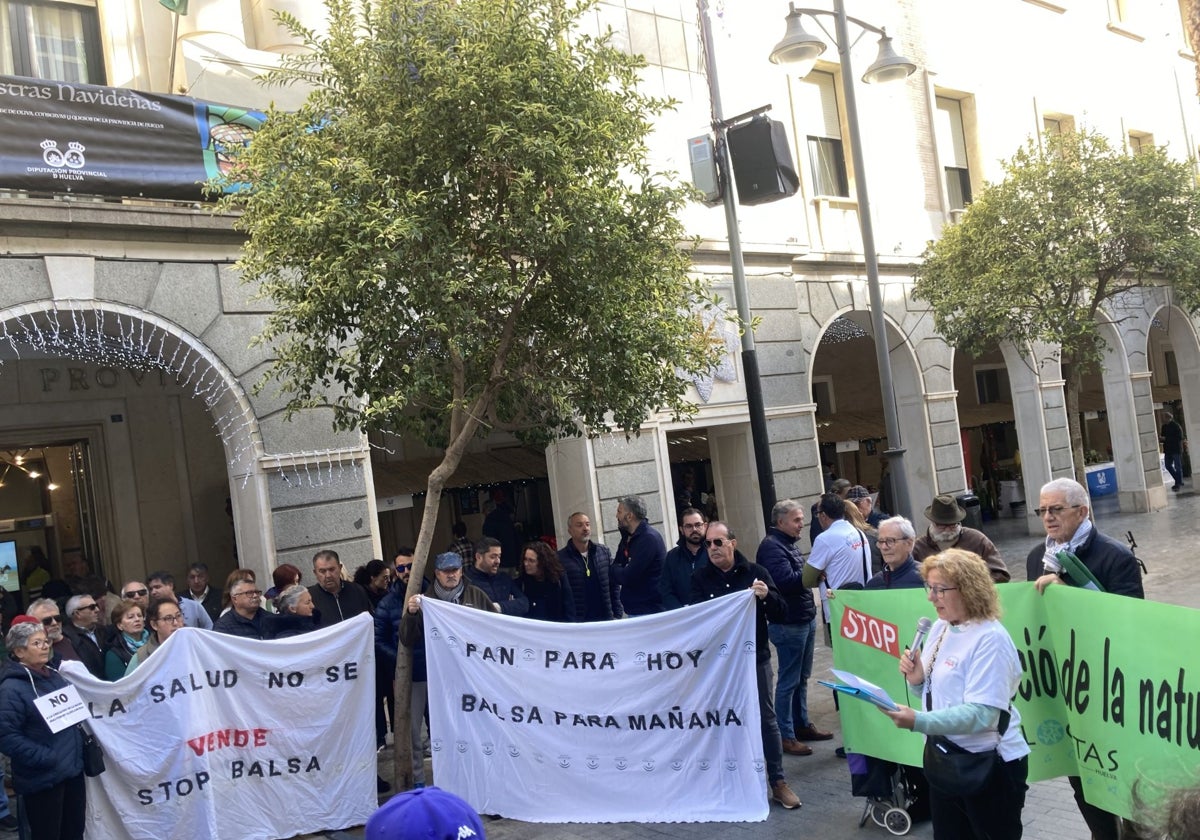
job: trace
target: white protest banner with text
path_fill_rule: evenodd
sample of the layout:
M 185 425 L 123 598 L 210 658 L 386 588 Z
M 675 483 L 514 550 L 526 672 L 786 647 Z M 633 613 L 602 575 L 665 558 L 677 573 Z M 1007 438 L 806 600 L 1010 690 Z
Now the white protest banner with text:
M 756 677 L 754 597 L 747 591 L 668 613 L 603 623 L 565 624 L 518 619 L 423 598 L 434 772 L 437 784 L 465 798 L 477 811 L 533 822 L 683 822 L 764 820 L 768 812 Z
M 105 753 L 106 773 L 87 780 L 87 838 L 117 838 L 266 840 L 361 825 L 377 807 L 374 720 L 374 653 L 372 617 L 361 615 L 327 629 L 278 641 L 265 642 L 187 628 L 179 629 L 134 672 L 114 684 L 98 680 L 75 662 L 62 670 L 90 706 L 92 728 Z

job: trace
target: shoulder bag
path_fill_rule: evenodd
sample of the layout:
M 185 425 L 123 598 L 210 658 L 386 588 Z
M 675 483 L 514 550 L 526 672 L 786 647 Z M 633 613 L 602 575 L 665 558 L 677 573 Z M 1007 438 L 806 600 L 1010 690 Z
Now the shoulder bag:
M 1002 760 L 996 747 L 980 752 L 971 752 L 961 747 L 943 735 L 929 735 L 926 739 L 923 758 L 923 767 L 928 783 L 942 795 L 957 797 L 969 797 L 982 793 L 996 767 Z M 932 711 L 932 672 L 941 644 L 948 627 L 940 637 L 931 657 L 929 673 L 930 686 L 926 693 L 926 709 Z M 1000 713 L 997 742 L 997 748 L 1008 727 L 1011 716 L 1007 709 Z

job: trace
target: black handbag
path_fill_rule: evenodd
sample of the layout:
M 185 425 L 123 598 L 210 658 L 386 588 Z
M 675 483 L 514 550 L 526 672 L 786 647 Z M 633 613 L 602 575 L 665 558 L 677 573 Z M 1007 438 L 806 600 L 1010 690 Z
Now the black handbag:
M 982 752 L 969 752 L 943 736 L 928 736 L 924 749 L 923 766 L 926 777 L 930 785 L 945 796 L 968 797 L 981 793 L 1001 759 L 995 748 Z M 1001 735 L 1008 721 L 1002 720 Z M 1007 719 L 1007 711 L 1001 715 Z
M 81 733 L 83 737 L 83 754 L 84 774 L 89 777 L 96 777 L 102 774 L 106 769 L 103 751 L 100 745 L 91 732 L 81 726 Z
M 982 793 L 996 767 L 1003 762 L 996 748 L 978 752 L 971 752 L 961 747 L 943 735 L 927 735 L 923 756 L 923 768 L 930 786 L 943 795 L 957 797 L 969 797 Z M 1011 717 L 1008 709 L 1000 713 L 997 742 L 997 748 L 1008 727 Z M 934 649 L 930 664 L 931 672 L 945 635 L 944 631 Z M 925 693 L 926 709 L 932 708 L 931 690 Z

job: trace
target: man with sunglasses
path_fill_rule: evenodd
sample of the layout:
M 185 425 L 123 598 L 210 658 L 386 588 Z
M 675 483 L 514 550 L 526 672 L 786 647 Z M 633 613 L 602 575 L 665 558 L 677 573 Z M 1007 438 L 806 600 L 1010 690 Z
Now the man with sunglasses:
M 1056 557 L 1063 550 L 1075 556 L 1105 592 L 1139 598 L 1144 598 L 1141 574 L 1136 558 L 1124 544 L 1098 531 L 1090 520 L 1089 494 L 1081 484 L 1069 478 L 1057 478 L 1041 487 L 1037 512 L 1047 536 L 1045 541 L 1031 550 L 1027 558 L 1027 580 L 1034 581 L 1038 592 L 1044 592 L 1048 586 L 1064 584 L 1082 586 L 1087 582 L 1073 579 Z M 1119 817 L 1087 802 L 1084 798 L 1080 776 L 1068 776 L 1077 804 L 1094 840 L 1117 840 L 1120 834 Z
M 92 595 L 76 595 L 68 600 L 65 609 L 68 619 L 63 628 L 63 634 L 71 643 L 78 658 L 93 675 L 100 679 L 105 679 L 104 651 L 108 642 L 108 634 L 100 622 L 100 607 Z
M 138 605 L 142 610 L 144 616 L 149 606 L 149 588 L 145 583 L 138 581 L 130 581 L 123 584 L 120 590 L 121 599 L 131 601 Z
M 58 606 L 52 599 L 42 598 L 32 602 L 26 613 L 41 622 L 52 648 L 51 666 L 57 668 L 62 660 L 80 660 L 70 640 L 64 637 L 63 626 L 63 620 Z
M 704 539 L 708 560 L 692 573 L 690 603 L 699 603 L 721 596 L 750 589 L 756 597 L 756 643 L 757 687 L 760 705 L 761 732 L 771 797 L 787 810 L 800 807 L 800 800 L 787 784 L 783 770 L 783 747 L 773 699 L 773 678 L 768 641 L 768 622 L 782 621 L 787 616 L 787 603 L 776 587 L 768 571 L 756 563 L 751 563 L 738 551 L 736 538 L 725 522 L 715 521 L 708 524 Z

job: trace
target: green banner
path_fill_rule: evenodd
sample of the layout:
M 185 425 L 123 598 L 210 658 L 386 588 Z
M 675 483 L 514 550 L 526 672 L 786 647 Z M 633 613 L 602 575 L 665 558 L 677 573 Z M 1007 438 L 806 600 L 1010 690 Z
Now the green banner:
M 1029 781 L 1079 774 L 1089 802 L 1130 819 L 1175 789 L 1200 785 L 1200 654 L 1195 643 L 1200 634 L 1200 611 L 1057 585 L 1039 595 L 1032 584 L 1001 585 L 1002 622 L 1014 640 L 1024 671 L 1014 702 L 1021 715 L 1021 730 L 1030 747 Z M 881 591 L 840 591 L 833 602 L 834 665 L 884 687 L 896 702 L 920 708 L 920 694 L 908 686 L 897 670 L 900 651 L 912 641 L 919 617 L 937 618 L 922 589 Z M 925 736 L 896 729 L 889 718 L 867 703 L 842 698 L 840 708 L 846 750 L 919 766 Z

